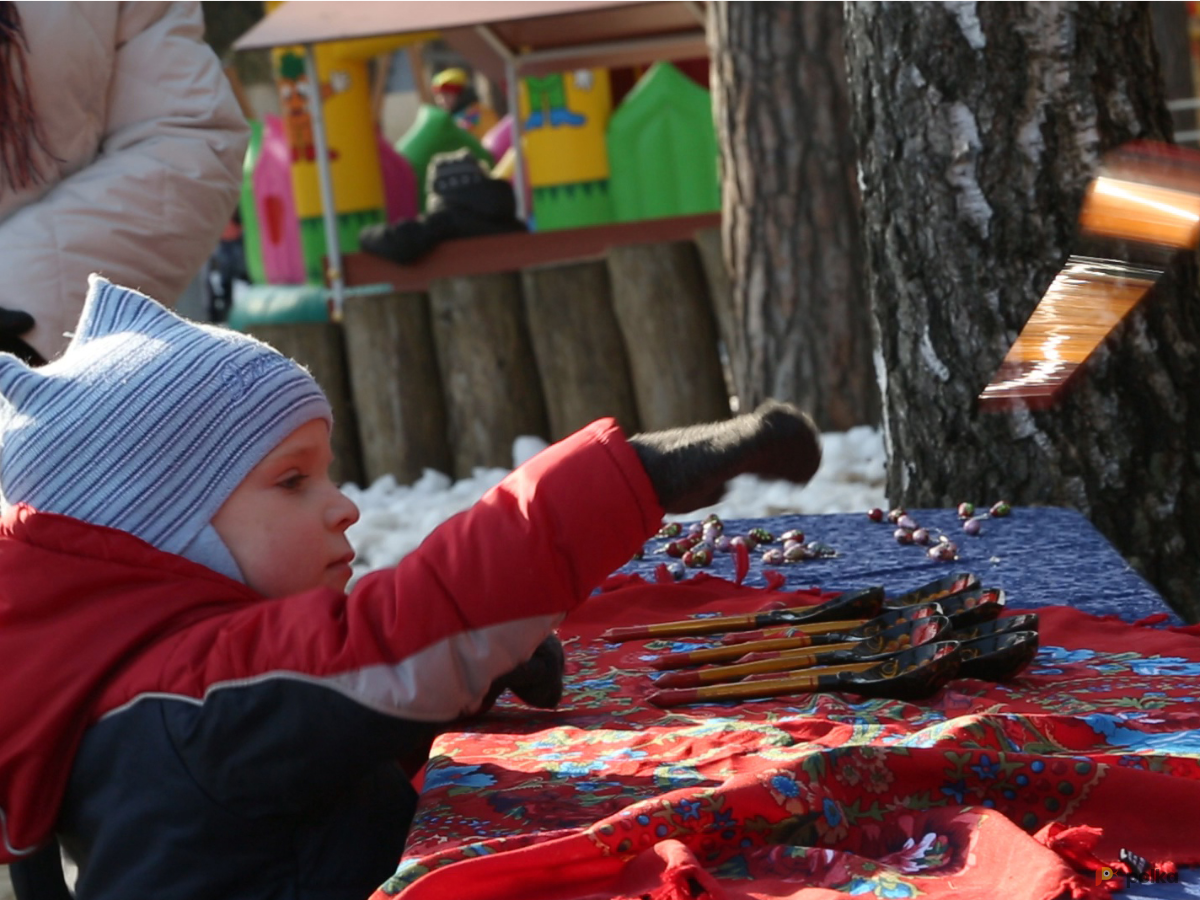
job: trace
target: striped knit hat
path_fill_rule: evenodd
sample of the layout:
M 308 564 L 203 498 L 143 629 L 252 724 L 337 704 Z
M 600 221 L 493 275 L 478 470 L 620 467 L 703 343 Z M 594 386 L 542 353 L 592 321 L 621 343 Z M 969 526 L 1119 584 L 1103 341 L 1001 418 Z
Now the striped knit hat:
M 209 523 L 219 508 L 257 463 L 297 427 L 317 418 L 332 423 L 330 406 L 319 386 L 303 368 L 264 343 L 236 332 L 184 320 L 148 297 L 93 276 L 77 330 L 62 357 L 34 370 L 13 356 L 0 353 L 0 509 L 17 503 L 126 531 L 165 551 L 178 554 L 244 581 L 234 559 Z

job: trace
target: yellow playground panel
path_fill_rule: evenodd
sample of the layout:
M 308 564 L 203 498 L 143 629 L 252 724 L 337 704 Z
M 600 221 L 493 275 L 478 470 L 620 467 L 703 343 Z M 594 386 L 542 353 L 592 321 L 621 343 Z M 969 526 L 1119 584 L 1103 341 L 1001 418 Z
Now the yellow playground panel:
M 612 96 L 608 69 L 586 69 L 522 78 L 519 99 L 521 131 L 530 181 L 533 188 L 607 180 L 609 176 L 609 164 L 605 136 L 612 111 Z

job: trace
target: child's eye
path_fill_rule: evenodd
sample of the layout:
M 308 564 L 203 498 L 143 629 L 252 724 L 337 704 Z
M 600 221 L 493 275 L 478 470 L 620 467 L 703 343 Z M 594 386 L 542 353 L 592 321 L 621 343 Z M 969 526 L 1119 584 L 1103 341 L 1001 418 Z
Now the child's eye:
M 286 490 L 293 491 L 299 490 L 307 479 L 307 476 L 302 474 L 294 474 L 288 476 L 280 481 L 278 485 Z

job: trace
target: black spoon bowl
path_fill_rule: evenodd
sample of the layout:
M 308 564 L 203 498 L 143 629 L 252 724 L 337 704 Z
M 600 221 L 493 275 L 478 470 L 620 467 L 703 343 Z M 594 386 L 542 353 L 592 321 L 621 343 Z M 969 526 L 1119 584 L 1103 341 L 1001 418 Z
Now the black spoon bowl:
M 943 613 L 950 619 L 952 628 L 958 630 L 969 628 L 998 618 L 1006 605 L 1006 594 L 1000 589 L 978 586 L 943 597 L 937 601 L 943 607 Z
M 885 599 L 884 607 L 888 609 L 923 603 L 940 601 L 944 597 L 979 586 L 980 582 L 978 577 L 971 573 L 955 573 L 931 581 L 919 587 L 896 596 Z
M 1003 617 L 977 623 L 954 629 L 948 637 L 962 642 L 971 641 L 979 638 L 1019 631 L 1038 631 L 1039 619 L 1036 614 L 1023 614 L 1013 616 Z
M 960 650 L 961 659 L 958 677 L 977 679 L 996 682 L 1003 682 L 1011 680 L 1024 670 L 1035 657 L 1038 649 L 1038 633 L 1034 631 L 1015 631 L 982 637 L 961 643 Z

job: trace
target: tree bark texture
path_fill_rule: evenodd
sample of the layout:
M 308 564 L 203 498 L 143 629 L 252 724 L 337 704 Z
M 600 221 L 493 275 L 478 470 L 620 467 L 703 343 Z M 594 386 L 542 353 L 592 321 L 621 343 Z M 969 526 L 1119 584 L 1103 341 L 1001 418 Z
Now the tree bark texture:
M 514 273 L 443 278 L 430 283 L 430 298 L 434 339 L 447 409 L 449 437 L 456 479 L 470 476 L 474 467 L 513 467 L 512 449 L 515 438 L 527 435 L 547 437 L 548 432 L 544 400 L 525 322 L 519 277 Z
M 608 270 L 603 260 L 525 269 L 521 274 L 526 316 L 547 409 L 551 440 L 558 441 L 601 416 L 613 416 L 628 435 L 639 432 L 639 423 L 625 346 L 612 309 Z
M 713 94 L 722 165 L 723 240 L 733 283 L 733 299 L 740 344 L 731 350 L 735 381 L 742 404 L 752 406 L 767 397 L 789 400 L 811 411 L 820 427 L 835 430 L 879 422 L 879 394 L 872 363 L 874 341 L 863 270 L 853 138 L 844 61 L 842 7 L 839 3 L 716 2 L 708 4 Z
M 350 374 L 360 428 L 364 473 L 369 483 L 389 473 L 400 483 L 408 484 L 418 480 L 426 468 L 449 474 L 454 470 L 448 443 L 443 391 L 434 347 L 428 295 L 421 293 L 391 293 L 380 296 L 351 296 L 346 299 L 343 322 Z
M 626 347 L 641 427 L 648 432 L 729 417 L 730 406 L 718 350 L 717 329 L 698 252 L 692 240 L 662 243 L 615 246 L 608 251 L 607 262 L 612 291 L 612 307 Z
M 1153 31 L 1167 101 L 1191 98 L 1195 95 L 1196 89 L 1191 52 L 1188 4 L 1183 2 L 1150 2 L 1150 6 Z M 1188 109 L 1173 113 L 1174 132 L 1184 132 L 1192 130 L 1196 127 L 1196 111 Z M 1196 141 L 1189 141 L 1188 146 L 1195 146 Z
M 1084 190 L 1105 151 L 1136 137 L 1158 139 L 1170 133 L 1146 5 L 1129 3 L 852 3 L 847 6 L 847 54 L 860 161 L 870 286 L 880 339 L 889 502 L 911 506 L 948 506 L 964 500 L 1077 507 L 1190 620 L 1200 613 L 1200 400 L 1200 319 L 1194 255 L 1189 255 L 1115 331 L 1078 373 L 1075 387 L 1051 410 L 980 413 L 975 401 L 1056 273 L 1076 246 L 1077 218 Z
M 735 318 L 733 302 L 732 284 L 724 254 L 721 228 L 708 228 L 695 233 L 693 238 L 702 266 L 720 340 L 725 352 L 722 358 L 723 372 L 729 397 L 737 399 L 739 410 L 746 411 L 748 401 L 742 400 L 743 393 L 733 372 L 744 370 L 744 365 L 737 355 L 744 346 L 744 342 L 739 337 L 740 326 Z

